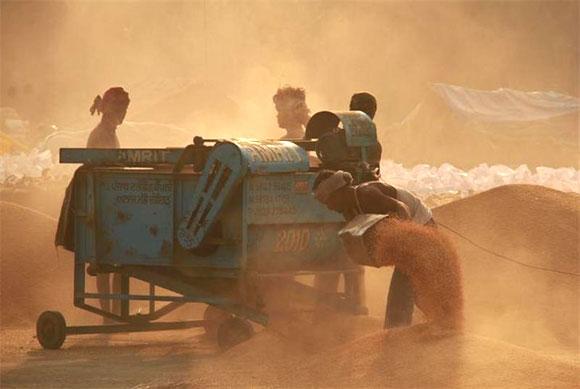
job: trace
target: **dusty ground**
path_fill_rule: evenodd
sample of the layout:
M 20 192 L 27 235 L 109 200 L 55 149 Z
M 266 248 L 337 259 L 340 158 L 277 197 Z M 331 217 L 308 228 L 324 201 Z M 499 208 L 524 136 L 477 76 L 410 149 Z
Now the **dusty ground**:
M 367 270 L 367 291 L 371 317 L 351 318 L 337 315 L 313 328 L 303 321 L 289 321 L 260 332 L 251 340 L 222 354 L 200 329 L 142 334 L 70 337 L 60 351 L 43 351 L 34 338 L 33 321 L 43 309 L 60 309 L 71 323 L 99 322 L 88 315 L 75 313 L 71 302 L 69 256 L 62 254 L 58 260 L 52 246 L 55 206 L 42 215 L 5 202 L 0 204 L 2 300 L 1 358 L 1 387 L 141 387 L 238 387 L 242 386 L 307 387 L 578 387 L 580 383 L 580 362 L 578 358 L 578 277 L 526 268 L 503 260 L 475 248 L 457 235 L 449 233 L 458 247 L 464 263 L 466 289 L 468 330 L 466 334 L 438 340 L 427 340 L 419 332 L 420 327 L 386 334 L 380 331 L 389 270 Z M 578 223 L 580 212 L 578 196 L 531 186 L 510 186 L 497 189 L 438 208 L 435 212 L 436 219 L 484 246 L 528 264 L 570 272 L 578 272 Z M 199 311 L 191 310 L 184 313 L 195 316 Z

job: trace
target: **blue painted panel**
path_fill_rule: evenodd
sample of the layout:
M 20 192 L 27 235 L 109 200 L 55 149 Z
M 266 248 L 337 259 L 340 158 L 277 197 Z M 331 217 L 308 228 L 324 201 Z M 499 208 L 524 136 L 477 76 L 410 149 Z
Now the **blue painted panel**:
M 248 232 L 248 266 L 272 271 L 313 269 L 336 268 L 340 259 L 345 257 L 341 242 L 338 237 L 338 231 L 343 223 L 335 223 L 331 224 L 286 224 L 258 225 L 250 226 Z
M 96 191 L 97 205 L 96 209 L 97 235 L 97 254 L 100 261 L 110 263 L 163 265 L 172 263 L 173 243 L 173 181 L 171 175 L 133 172 L 115 173 L 97 172 L 96 177 Z
M 300 171 L 307 171 L 309 162 L 306 151 L 292 142 L 276 141 L 265 141 L 235 140 L 235 141 L 219 143 L 213 148 L 208 158 L 193 195 L 194 200 L 192 205 L 190 214 L 179 226 L 177 230 L 177 236 L 179 243 L 183 248 L 192 250 L 197 249 L 201 246 L 219 218 L 224 214 L 223 209 L 230 199 L 233 192 L 239 188 L 242 181 L 249 174 L 290 173 Z
M 377 136 L 376 127 L 373 121 L 364 113 L 360 111 L 344 111 L 340 112 L 333 112 L 340 120 L 345 131 L 346 141 L 347 145 L 351 147 L 375 146 L 377 142 Z
M 247 166 L 238 147 L 230 142 L 216 145 L 209 156 L 192 197 L 193 201 L 189 216 L 180 224 L 177 230 L 177 237 L 180 245 L 187 249 L 195 249 L 201 246 L 206 236 L 212 229 L 218 218 L 222 213 L 223 208 L 233 192 L 243 178 L 247 171 Z
M 248 182 L 246 195 L 247 199 L 247 224 L 294 224 L 305 223 L 337 223 L 344 222 L 342 215 L 329 210 L 314 198 L 311 189 L 316 175 L 312 173 L 297 173 L 293 174 L 260 176 L 250 176 L 246 178 Z
M 196 250 L 187 250 L 177 243 L 174 247 L 174 265 L 183 267 L 198 268 L 237 269 L 241 266 L 239 260 L 242 251 L 241 242 L 241 200 L 235 192 L 231 199 L 218 219 L 223 235 L 223 240 L 228 243 L 219 246 L 216 251 L 207 256 L 195 255 Z M 174 211 L 175 219 L 175 229 L 188 218 L 193 206 L 195 189 L 199 181 L 199 175 L 184 174 L 178 176 L 175 180 L 175 207 Z
M 246 140 L 234 140 L 231 142 L 238 147 L 243 155 L 248 169 L 251 174 L 284 173 L 309 171 L 309 161 L 307 152 L 302 148 L 294 143 L 288 141 Z
M 91 172 L 85 171 L 79 171 L 76 175 L 73 204 L 75 209 L 75 261 L 80 262 L 86 262 L 96 260 L 95 237 L 94 200 L 93 191 L 93 176 Z
M 153 170 L 102 169 L 87 170 L 77 182 L 77 258 L 84 260 L 96 258 L 102 262 L 116 264 L 160 265 L 189 268 L 238 269 L 246 266 L 245 257 L 250 258 L 246 265 L 271 269 L 296 269 L 317 266 L 322 259 L 342 256 L 337 254 L 342 248 L 335 234 L 343 223 L 342 216 L 328 210 L 313 198 L 311 189 L 316 173 L 301 172 L 240 176 L 245 185 L 234 185 L 228 189 L 229 196 L 224 197 L 223 208 L 214 217 L 217 234 L 211 229 L 200 247 L 188 249 L 177 244 L 176 233 L 178 226 L 191 215 L 202 180 L 201 175 L 188 173 L 175 174 Z M 239 153 L 238 146 L 230 143 L 228 148 Z

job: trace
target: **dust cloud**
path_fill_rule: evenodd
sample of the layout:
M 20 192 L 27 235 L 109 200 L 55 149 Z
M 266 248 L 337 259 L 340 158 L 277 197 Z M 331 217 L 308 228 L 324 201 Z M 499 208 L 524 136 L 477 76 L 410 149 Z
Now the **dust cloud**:
M 123 85 L 132 96 L 126 123 L 118 129 L 122 144 L 127 147 L 139 134 L 135 123 L 183 128 L 185 140 L 193 135 L 216 136 L 278 137 L 284 133 L 277 128 L 272 97 L 278 87 L 287 84 L 305 87 L 310 110 L 346 109 L 352 92 L 366 90 L 376 95 L 380 104 L 376 119 L 379 130 L 404 118 L 425 95 L 429 83 L 442 82 L 482 89 L 550 90 L 579 96 L 579 2 L 322 2 L 275 1 L 121 2 L 81 1 L 45 2 L 3 1 L 1 7 L 1 106 L 14 108 L 35 127 L 52 123 L 62 129 L 83 130 L 95 127 L 97 120 L 87 112 L 94 97 L 113 85 Z M 32 337 L 32 322 L 42 309 L 59 309 L 72 315 L 71 254 L 57 258 L 52 243 L 65 184 L 42 189 L 2 191 L 0 214 L 2 293 L 2 385 L 8 387 L 34 386 L 41 382 L 54 386 L 188 387 L 193 386 L 302 386 L 487 387 L 575 386 L 578 375 L 578 279 L 522 269 L 476 249 L 460 237 L 440 227 L 455 243 L 464 262 L 467 334 L 426 343 L 414 329 L 386 335 L 381 331 L 390 269 L 366 270 L 369 317 L 352 319 L 330 314 L 318 328 L 281 319 L 281 326 L 264 331 L 221 356 L 196 332 L 118 335 L 108 338 L 69 339 L 60 354 L 41 352 Z M 436 221 L 453 227 L 486 247 L 537 266 L 578 273 L 579 197 L 537 187 L 510 186 L 450 204 L 435 211 Z M 15 325 L 27 327 L 26 333 L 3 331 Z M 167 146 L 165 134 L 160 130 L 157 147 Z M 71 316 L 76 325 L 92 318 Z M 48 217 L 33 212 L 41 209 Z
M 236 2 L 232 1 L 152 2 L 19 2 L 2 1 L 2 105 L 15 107 L 23 117 L 36 123 L 51 123 L 63 128 L 84 129 L 93 127 L 95 120 L 87 114 L 93 97 L 113 85 L 123 85 L 130 92 L 132 100 L 127 120 L 176 124 L 203 136 L 226 136 L 273 137 L 283 134 L 277 127 L 271 97 L 279 86 L 290 84 L 306 87 L 308 105 L 313 112 L 324 109 L 346 109 L 351 93 L 366 89 L 378 96 L 379 106 L 376 120 L 380 129 L 402 119 L 423 97 L 430 82 L 443 82 L 483 89 L 506 87 L 524 90 L 551 90 L 578 96 L 578 26 L 578 2 Z

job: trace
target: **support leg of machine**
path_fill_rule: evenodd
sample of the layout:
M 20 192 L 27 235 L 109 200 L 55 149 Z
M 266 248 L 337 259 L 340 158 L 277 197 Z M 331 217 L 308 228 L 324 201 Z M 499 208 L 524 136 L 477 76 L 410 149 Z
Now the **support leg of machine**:
M 75 261 L 74 268 L 73 293 L 74 297 L 73 304 L 78 307 L 85 302 L 83 295 L 85 292 L 85 263 Z
M 130 283 L 129 276 L 122 274 L 113 274 L 113 294 L 119 293 L 119 292 L 123 295 L 130 295 Z M 130 299 L 124 299 L 122 300 L 113 300 L 113 312 L 117 314 L 119 313 L 119 304 L 120 306 L 120 313 L 123 318 L 128 318 L 130 310 Z M 119 291 L 115 290 L 119 288 Z
M 172 330 L 202 327 L 206 321 L 203 320 L 197 320 L 193 321 L 173 322 L 147 323 L 123 324 L 101 326 L 103 325 L 93 326 L 66 326 L 66 335 L 100 334 L 109 333 L 148 332 L 151 331 Z
M 360 315 L 368 315 L 368 309 L 366 305 L 365 280 L 364 267 L 360 266 L 354 271 L 344 273 L 345 285 L 345 293 L 348 299 L 351 301 L 353 313 Z
M 152 315 L 155 311 L 155 299 L 154 301 L 155 293 L 155 286 L 153 283 L 149 283 L 149 294 L 151 298 L 149 301 L 149 314 Z

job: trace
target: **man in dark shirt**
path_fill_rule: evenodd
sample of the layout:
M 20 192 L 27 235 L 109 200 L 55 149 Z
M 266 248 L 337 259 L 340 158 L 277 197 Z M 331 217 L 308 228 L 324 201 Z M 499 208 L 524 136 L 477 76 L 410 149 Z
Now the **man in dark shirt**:
M 422 203 L 422 201 L 408 191 L 377 181 L 364 183 L 357 186 L 352 186 L 352 176 L 348 173 L 340 171 L 337 172 L 326 170 L 320 172 L 315 181 L 313 187 L 316 198 L 330 209 L 342 214 L 347 221 L 352 220 L 357 214 L 393 214 L 402 219 L 410 219 L 419 224 L 434 226 L 431 210 Z M 387 301 L 387 306 L 384 327 L 391 328 L 410 325 L 414 307 L 413 292 L 409 278 L 395 267 L 391 281 Z

